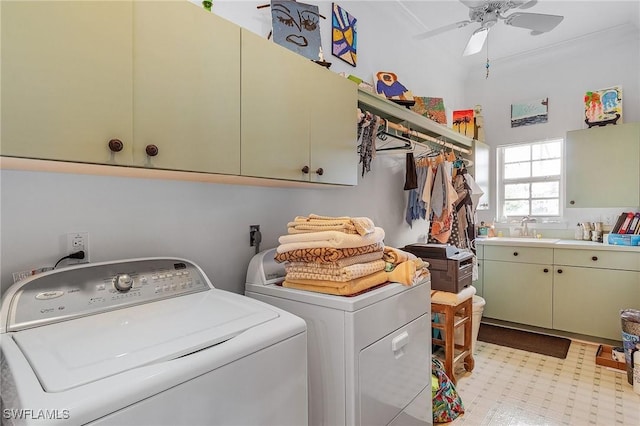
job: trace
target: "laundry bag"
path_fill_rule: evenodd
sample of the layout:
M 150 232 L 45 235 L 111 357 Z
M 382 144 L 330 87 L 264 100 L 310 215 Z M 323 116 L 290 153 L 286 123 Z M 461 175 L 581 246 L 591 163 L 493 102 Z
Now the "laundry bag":
M 461 399 L 453 383 L 446 374 L 444 366 L 439 359 L 432 357 L 432 374 L 438 379 L 438 389 L 433 396 L 432 402 L 433 418 L 433 423 L 444 423 L 451 422 L 464 413 L 464 407 Z

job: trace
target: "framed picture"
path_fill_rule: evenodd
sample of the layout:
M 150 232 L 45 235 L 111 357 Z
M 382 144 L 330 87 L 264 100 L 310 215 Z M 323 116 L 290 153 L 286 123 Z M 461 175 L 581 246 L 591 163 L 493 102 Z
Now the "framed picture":
M 355 67 L 357 58 L 357 20 L 339 5 L 333 2 L 332 7 L 332 54 L 351 65 Z
M 431 97 L 418 97 L 414 97 L 416 102 L 414 106 L 410 108 L 415 112 L 428 118 L 440 124 L 445 125 L 447 124 L 447 118 L 443 98 Z
M 615 86 L 610 88 L 593 91 L 587 91 L 584 96 L 585 122 L 589 127 L 598 126 L 603 126 L 609 124 L 613 124 L 622 123 L 622 90 L 621 86 Z
M 468 109 L 466 110 L 454 110 L 453 113 L 453 124 L 452 122 L 453 129 L 466 136 L 473 138 L 474 136 L 474 109 Z
M 546 123 L 548 122 L 548 98 L 544 98 L 531 101 L 513 104 L 511 106 L 511 126 L 512 128 L 537 124 Z
M 271 2 L 271 9 L 273 33 L 273 41 L 278 44 L 287 48 L 311 60 L 317 60 L 321 52 L 320 25 L 319 24 L 320 16 L 318 7 L 313 5 L 306 4 L 294 1 L 277 0 Z

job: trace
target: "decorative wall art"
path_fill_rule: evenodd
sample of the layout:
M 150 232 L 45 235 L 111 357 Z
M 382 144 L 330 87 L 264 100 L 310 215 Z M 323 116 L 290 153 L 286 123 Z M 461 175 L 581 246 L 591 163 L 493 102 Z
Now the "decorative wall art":
M 546 123 L 548 122 L 548 98 L 545 98 L 511 105 L 511 126 L 512 128 L 537 124 Z
M 406 87 L 399 82 L 396 74 L 392 72 L 382 71 L 376 73 L 376 93 L 384 96 L 388 99 L 405 106 L 413 106 L 415 102 L 413 95 Z
M 357 19 L 355 18 L 334 2 L 332 5 L 332 54 L 355 67 L 357 56 L 357 26 L 356 28 Z
M 613 124 L 622 123 L 622 90 L 621 86 L 615 86 L 610 88 L 586 92 L 584 97 L 585 111 L 585 122 L 589 128 L 596 126 L 603 126 L 609 124 Z
M 472 138 L 474 137 L 474 109 L 468 109 L 466 110 L 457 110 L 453 111 L 453 124 L 452 122 L 453 129 L 466 136 Z
M 415 105 L 411 107 L 413 111 L 430 119 L 440 124 L 447 125 L 447 119 L 443 98 L 431 97 L 414 97 L 415 101 Z
M 321 51 L 320 26 L 319 25 L 320 16 L 318 7 L 294 1 L 271 1 L 271 7 L 273 34 L 273 38 L 274 42 L 291 50 L 311 60 L 317 60 Z

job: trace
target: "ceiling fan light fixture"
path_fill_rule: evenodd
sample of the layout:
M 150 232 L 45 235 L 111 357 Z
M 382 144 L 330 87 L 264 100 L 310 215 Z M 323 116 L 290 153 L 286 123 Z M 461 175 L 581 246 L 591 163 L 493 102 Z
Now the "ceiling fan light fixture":
M 481 27 L 474 31 L 463 53 L 463 56 L 467 56 L 475 54 L 481 51 L 487 37 L 490 28 L 485 27 Z

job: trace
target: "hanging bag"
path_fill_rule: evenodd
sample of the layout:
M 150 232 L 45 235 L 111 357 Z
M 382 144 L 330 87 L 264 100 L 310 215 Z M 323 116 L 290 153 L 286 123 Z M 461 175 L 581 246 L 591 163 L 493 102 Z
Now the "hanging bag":
M 464 407 L 461 399 L 453 383 L 446 374 L 444 366 L 439 359 L 432 357 L 432 373 L 438 380 L 439 387 L 432 399 L 433 423 L 444 423 L 451 422 L 464 413 Z

